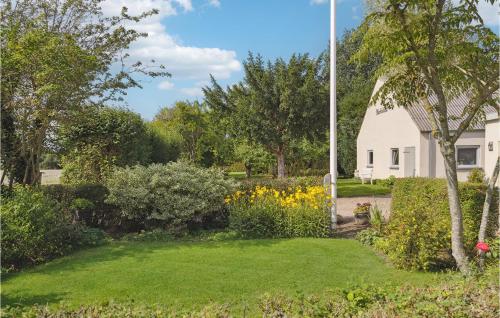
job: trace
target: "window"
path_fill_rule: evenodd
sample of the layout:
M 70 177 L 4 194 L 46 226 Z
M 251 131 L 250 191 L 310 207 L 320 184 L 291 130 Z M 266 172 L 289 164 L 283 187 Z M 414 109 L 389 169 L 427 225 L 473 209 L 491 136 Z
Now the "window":
M 367 167 L 373 167 L 374 157 L 373 150 L 368 150 L 368 158 L 367 163 L 368 161 Z
M 479 160 L 479 146 L 457 146 L 456 157 L 457 155 L 457 166 L 460 167 L 465 168 L 478 166 Z
M 398 167 L 399 165 L 399 148 L 391 148 L 391 166 L 394 167 Z

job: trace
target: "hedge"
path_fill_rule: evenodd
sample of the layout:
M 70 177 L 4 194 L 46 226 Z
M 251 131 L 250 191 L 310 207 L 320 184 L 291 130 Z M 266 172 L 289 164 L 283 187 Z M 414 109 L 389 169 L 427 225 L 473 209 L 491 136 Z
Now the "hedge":
M 453 265 L 453 260 L 451 256 L 451 226 L 446 181 L 442 179 L 416 178 L 396 179 L 393 190 L 391 213 L 385 238 L 377 241 L 375 245 L 384 250 L 398 267 L 410 269 L 422 269 L 426 270 L 437 267 Z M 473 256 L 481 219 L 486 187 L 480 184 L 460 183 L 459 188 L 463 216 L 464 232 L 464 242 L 466 250 L 469 256 Z M 495 197 L 490 214 L 489 226 L 487 232 L 490 237 L 495 233 L 497 227 L 498 213 L 498 197 Z
M 42 191 L 49 197 L 57 201 L 65 212 L 71 214 L 75 212 L 75 208 L 79 210 L 79 221 L 83 222 L 87 226 L 99 228 L 113 232 L 128 230 L 137 230 L 138 228 L 121 216 L 120 210 L 117 206 L 104 202 L 109 193 L 108 189 L 104 185 L 98 184 L 68 185 L 56 184 L 54 185 L 46 185 L 41 187 Z M 87 201 L 87 204 L 81 205 L 82 199 Z

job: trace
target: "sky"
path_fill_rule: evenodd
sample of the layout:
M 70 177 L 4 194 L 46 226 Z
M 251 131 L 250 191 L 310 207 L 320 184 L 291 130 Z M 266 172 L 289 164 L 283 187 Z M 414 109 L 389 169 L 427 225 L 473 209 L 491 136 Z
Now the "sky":
M 140 61 L 147 62 L 153 60 L 166 66 L 166 70 L 173 75 L 169 78 L 155 79 L 140 77 L 142 88 L 129 89 L 125 97 L 126 107 L 141 114 L 144 119 L 151 120 L 161 107 L 170 107 L 178 100 L 199 100 L 203 98 L 201 88 L 207 85 L 211 73 L 223 87 L 240 81 L 243 76 L 242 63 L 250 51 L 261 54 L 265 59 L 288 58 L 294 53 L 308 53 L 313 56 L 317 56 L 328 47 L 329 35 L 330 10 L 329 0 L 106 0 L 103 4 L 104 15 L 117 15 L 123 6 L 129 9 L 128 14 L 138 14 L 154 8 L 159 10 L 159 14 L 129 26 L 139 31 L 148 33 L 148 37 L 137 41 L 129 48 L 130 62 Z M 358 26 L 364 16 L 363 4 L 365 0 L 337 0 L 337 38 L 345 30 Z M 483 10 L 486 22 L 492 25 L 498 26 L 498 11 L 484 6 Z

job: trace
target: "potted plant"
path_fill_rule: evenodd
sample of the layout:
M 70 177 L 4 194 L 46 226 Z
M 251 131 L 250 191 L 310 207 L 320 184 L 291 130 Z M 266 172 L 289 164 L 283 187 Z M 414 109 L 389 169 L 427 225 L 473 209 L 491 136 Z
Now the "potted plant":
M 353 212 L 356 224 L 363 225 L 368 224 L 370 219 L 370 212 L 371 204 L 367 202 L 365 203 L 357 203 L 357 205 Z

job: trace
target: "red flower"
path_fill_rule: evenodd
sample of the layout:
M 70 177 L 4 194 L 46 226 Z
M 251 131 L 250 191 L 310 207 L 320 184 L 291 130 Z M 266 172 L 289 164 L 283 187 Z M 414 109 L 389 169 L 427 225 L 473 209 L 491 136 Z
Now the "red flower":
M 489 245 L 486 243 L 482 242 L 478 242 L 476 245 L 476 248 L 481 251 L 486 253 L 487 252 L 490 250 Z

